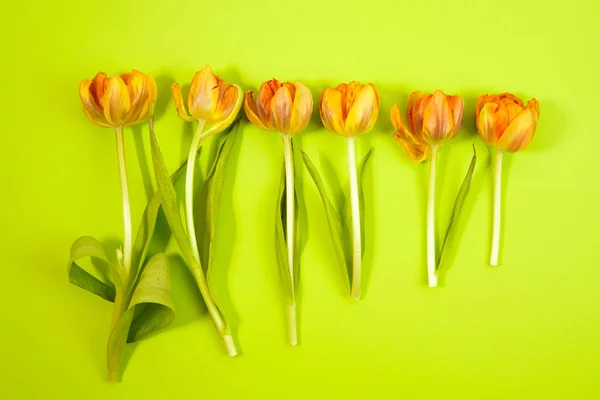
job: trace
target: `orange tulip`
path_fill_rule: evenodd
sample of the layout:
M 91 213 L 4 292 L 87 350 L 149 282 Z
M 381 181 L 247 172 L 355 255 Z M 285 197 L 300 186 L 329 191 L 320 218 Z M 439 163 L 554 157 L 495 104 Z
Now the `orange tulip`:
M 378 116 L 380 105 L 380 101 L 378 92 L 375 86 L 371 83 L 364 85 L 354 81 L 347 84 L 343 83 L 334 88 L 325 89 L 321 95 L 319 106 L 320 113 L 323 124 L 330 131 L 339 135 L 346 136 L 357 136 L 368 132 L 373 128 Z
M 103 72 L 98 72 L 92 80 L 83 80 L 80 85 L 79 90 L 80 97 L 84 112 L 90 121 L 102 127 L 120 127 L 134 125 L 143 121 L 152 114 L 157 95 L 156 85 L 152 77 L 134 69 L 131 73 L 125 73 L 109 77 Z
M 310 89 L 301 83 L 297 82 L 293 83 L 289 82 L 282 83 L 275 79 L 261 83 L 261 85 L 255 102 L 252 91 L 248 91 L 245 96 L 244 107 L 248 119 L 256 126 L 264 130 L 277 131 L 289 135 L 293 135 L 304 130 L 309 123 L 313 107 L 313 101 Z
M 526 148 L 533 138 L 540 112 L 538 101 L 534 98 L 530 100 L 525 107 L 522 100 L 510 93 L 503 93 L 499 95 L 482 95 L 477 99 L 475 115 L 477 128 L 480 136 L 487 144 L 497 147 L 500 151 L 515 152 Z
M 445 94 L 440 90 L 436 90 L 433 94 L 426 94 L 422 92 L 414 92 L 410 95 L 407 108 L 407 114 L 408 126 L 404 123 L 403 119 L 399 117 L 399 111 L 396 117 L 392 114 L 393 123 L 399 124 L 396 130 L 404 134 L 422 142 L 432 145 L 440 145 L 453 138 L 458 132 L 462 124 L 462 120 L 464 105 L 463 99 L 459 96 L 449 96 Z
M 178 83 L 173 83 L 171 89 L 175 104 L 179 117 L 187 121 L 200 120 L 205 121 L 213 125 L 224 120 L 234 111 L 238 97 L 241 93 L 241 89 L 235 85 L 231 85 L 214 74 L 211 67 L 207 65 L 197 72 L 192 80 L 190 90 L 188 97 L 188 110 L 185 109 L 181 87 Z
M 396 104 L 392 107 L 391 114 L 391 121 L 395 131 L 394 138 L 399 145 L 403 148 L 406 153 L 415 163 L 419 163 L 427 159 L 429 150 L 429 145 L 422 139 L 418 136 L 413 134 L 406 126 L 400 114 L 399 106 Z

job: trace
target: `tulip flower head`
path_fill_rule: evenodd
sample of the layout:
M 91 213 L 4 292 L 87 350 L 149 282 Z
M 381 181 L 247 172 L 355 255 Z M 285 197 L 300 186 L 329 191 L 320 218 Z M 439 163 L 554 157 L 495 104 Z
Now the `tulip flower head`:
M 423 143 L 431 145 L 441 145 L 456 136 L 461 127 L 464 105 L 463 99 L 459 96 L 450 96 L 437 89 L 433 94 L 426 94 L 422 92 L 414 92 L 410 95 L 407 107 L 407 125 L 401 117 L 397 105 L 392 108 L 392 122 L 398 134 L 397 141 L 407 144 L 410 148 L 409 157 L 411 153 L 419 154 L 423 147 Z M 419 157 L 410 157 L 417 162 Z
M 482 95 L 477 99 L 475 114 L 477 128 L 480 136 L 486 143 L 497 148 L 501 151 L 514 152 L 525 149 L 533 138 L 540 112 L 538 101 L 534 97 L 525 106 L 522 100 L 510 93 L 504 93 L 497 95 Z
M 116 128 L 138 124 L 146 119 L 152 114 L 157 95 L 156 85 L 152 77 L 134 69 L 131 73 L 125 73 L 109 77 L 103 72 L 98 72 L 92 80 L 83 80 L 80 85 L 79 92 L 83 110 L 89 120 L 99 126 Z
M 275 79 L 261 83 L 261 85 L 255 102 L 252 91 L 248 91 L 245 96 L 244 107 L 248 119 L 256 126 L 264 130 L 271 131 L 277 131 L 289 135 L 294 135 L 304 130 L 309 123 L 313 108 L 313 102 L 312 95 L 308 87 L 298 82 L 293 83 L 289 82 L 282 83 Z
M 326 89 L 322 92 L 319 104 L 319 108 L 322 121 L 325 127 L 330 131 L 336 134 L 344 136 L 357 136 L 368 132 L 373 128 L 378 116 L 380 105 L 380 100 L 378 92 L 375 86 L 370 83 L 363 85 L 355 81 L 348 83 L 343 83 L 334 88 L 330 88 Z
M 188 98 L 188 110 L 185 109 L 181 87 L 178 83 L 173 83 L 171 89 L 175 104 L 179 117 L 187 121 L 199 120 L 207 122 L 212 125 L 217 124 L 225 120 L 230 116 L 235 117 L 241 105 L 241 99 L 238 99 L 242 92 L 240 87 L 228 83 L 214 74 L 211 67 L 207 65 L 197 72 L 192 80 Z

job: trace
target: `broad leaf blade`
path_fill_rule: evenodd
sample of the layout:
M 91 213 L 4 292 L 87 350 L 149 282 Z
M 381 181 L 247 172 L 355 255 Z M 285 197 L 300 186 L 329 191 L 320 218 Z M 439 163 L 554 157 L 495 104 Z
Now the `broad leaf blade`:
M 84 289 L 98 296 L 111 302 L 115 302 L 116 290 L 115 283 L 120 286 L 121 282 L 119 272 L 107 259 L 103 247 L 100 242 L 92 237 L 84 236 L 77 239 L 71 247 L 70 258 L 68 262 L 68 275 L 71 283 Z M 84 269 L 76 261 L 85 257 L 89 257 L 100 262 L 101 272 L 103 276 L 97 277 Z
M 188 240 L 180 215 L 176 198 L 176 192 L 172 183 L 153 129 L 150 129 L 151 150 L 155 176 L 160 194 L 162 207 L 173 235 L 187 263 L 189 268 L 193 269 L 200 266 L 200 262 L 194 258 L 194 254 Z
M 136 281 L 139 274 L 144 263 L 156 225 L 157 218 L 161 205 L 161 199 L 160 190 L 157 190 L 152 197 L 145 209 L 142 217 L 142 221 L 137 232 L 132 251 L 132 271 L 131 273 L 132 281 Z M 174 185 L 185 172 L 187 168 L 187 160 L 169 177 Z
M 128 308 L 119 319 L 110 335 L 107 350 L 107 364 L 110 380 L 117 380 L 126 342 L 133 342 L 147 337 L 153 333 L 168 326 L 174 320 L 174 308 L 171 293 L 171 280 L 168 259 L 164 254 L 160 253 L 150 259 L 144 269 L 132 297 Z
M 455 201 L 453 210 L 446 232 L 440 253 L 440 258 L 436 270 L 439 271 L 444 262 L 451 243 L 453 242 L 458 221 L 465 199 L 469 192 L 476 164 L 477 157 L 475 147 L 473 144 L 473 155 L 467 172 L 458 193 Z
M 323 204 L 331 238 L 333 243 L 334 249 L 343 267 L 343 271 L 347 288 L 349 291 L 349 286 L 348 273 L 350 269 L 348 256 L 350 253 L 347 246 L 349 245 L 345 239 L 344 231 L 341 219 L 335 207 L 329 198 L 323 181 L 318 171 L 307 154 L 303 151 L 301 152 L 305 166 L 317 188 L 319 194 Z

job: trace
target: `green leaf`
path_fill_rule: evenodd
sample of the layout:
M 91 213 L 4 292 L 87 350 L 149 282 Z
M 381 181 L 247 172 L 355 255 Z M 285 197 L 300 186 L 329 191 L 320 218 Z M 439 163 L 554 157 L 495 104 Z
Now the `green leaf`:
M 145 261 L 149 246 L 155 229 L 158 213 L 161 206 L 161 199 L 160 190 L 157 190 L 152 197 L 145 209 L 142 217 L 142 221 L 137 232 L 132 251 L 132 270 L 131 272 L 132 280 L 134 283 L 140 272 Z M 169 178 L 174 185 L 185 172 L 187 168 L 187 159 Z
M 212 267 L 215 254 L 214 249 L 216 237 L 216 233 L 217 221 L 221 203 L 221 199 L 225 177 L 225 172 L 229 157 L 239 130 L 240 123 L 237 122 L 226 136 L 224 142 L 220 147 L 214 162 L 208 174 L 202 189 L 202 193 L 199 201 L 195 204 L 201 207 L 200 214 L 204 218 L 200 218 L 202 225 L 196 230 L 203 233 L 199 239 L 200 249 L 200 254 L 204 257 L 202 261 L 206 267 L 207 273 L 207 281 L 216 302 L 218 295 L 213 291 L 212 278 Z
M 176 193 L 168 172 L 158 143 L 155 135 L 153 129 L 150 129 L 151 152 L 157 186 L 161 196 L 161 203 L 168 223 L 175 239 L 190 269 L 201 268 L 200 262 L 195 259 L 193 251 L 188 241 L 186 232 L 183 225 L 179 211 L 176 197 Z
M 365 243 L 364 212 L 364 200 L 363 185 L 364 171 L 373 151 L 372 147 L 357 166 L 357 173 L 359 197 L 359 208 L 361 232 L 361 253 L 364 257 Z M 344 219 L 346 230 L 347 240 L 351 248 L 352 238 L 352 214 L 350 196 L 348 192 L 345 198 Z
M 117 380 L 126 342 L 132 342 L 146 338 L 153 333 L 170 325 L 174 318 L 174 308 L 171 293 L 171 282 L 169 264 L 166 255 L 159 253 L 152 257 L 144 268 L 127 309 L 118 320 L 110 335 L 107 348 L 107 364 L 110 380 Z
M 71 283 L 101 297 L 111 302 L 115 302 L 116 292 L 116 288 L 115 283 L 120 286 L 121 282 L 119 270 L 108 261 L 101 243 L 94 238 L 88 236 L 84 236 L 77 239 L 73 244 L 71 248 L 67 272 Z M 99 277 L 95 276 L 81 267 L 76 261 L 89 256 L 99 269 Z
M 458 221 L 466 197 L 469 192 L 476 164 L 477 159 L 475 146 L 473 144 L 473 155 L 467 172 L 460 188 L 454 204 L 453 212 L 451 216 L 440 252 L 440 258 L 436 270 L 440 271 L 440 268 L 443 264 L 450 245 L 453 242 Z
M 322 179 L 318 171 L 307 154 L 302 151 L 301 153 L 303 158 L 304 164 L 316 186 L 324 207 L 330 233 L 335 251 L 343 268 L 344 277 L 348 286 L 349 284 L 348 275 L 350 270 L 349 259 L 350 250 L 348 248 L 348 244 L 345 240 L 344 230 L 340 216 L 330 199 Z

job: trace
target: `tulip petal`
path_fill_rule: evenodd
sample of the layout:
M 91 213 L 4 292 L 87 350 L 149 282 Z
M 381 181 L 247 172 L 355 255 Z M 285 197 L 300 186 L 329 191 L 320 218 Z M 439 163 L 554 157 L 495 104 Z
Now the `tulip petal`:
M 104 94 L 106 85 L 108 82 L 106 74 L 102 72 L 98 72 L 94 78 L 90 87 L 90 91 L 97 105 L 101 107 L 102 102 L 101 100 Z
M 147 79 L 146 75 L 134 69 L 133 72 L 126 83 L 128 87 L 131 101 L 131 107 L 125 121 L 125 125 L 131 125 L 140 122 L 147 117 L 149 105 L 147 99 L 148 101 Z
M 277 91 L 271 100 L 270 105 L 271 124 L 274 129 L 285 134 L 290 134 L 290 124 L 293 102 L 290 91 L 286 86 L 281 86 Z
M 478 132 L 483 141 L 492 146 L 497 146 L 498 137 L 496 125 L 496 111 L 498 107 L 498 104 L 492 102 L 483 104 L 481 109 L 479 113 L 476 118 L 476 123 Z M 503 122 L 499 122 L 502 124 Z
M 277 91 L 282 85 L 278 80 L 272 79 L 261 84 L 257 97 L 256 104 L 257 110 L 257 114 L 261 121 L 267 125 L 273 127 L 271 116 L 271 109 L 270 104 L 274 95 Z
M 149 114 L 152 115 L 154 114 L 154 108 L 156 103 L 157 97 L 157 86 L 155 81 L 151 75 L 148 74 L 146 75 L 147 79 L 147 101 L 149 105 Z
M 537 113 L 533 110 L 529 108 L 525 108 L 508 126 L 498 140 L 498 149 L 502 151 L 513 152 L 524 149 L 528 146 L 532 139 L 534 134 L 537 122 Z
M 207 65 L 197 72 L 192 80 L 190 91 L 188 98 L 188 109 L 191 116 L 196 119 L 208 120 L 216 108 L 217 106 L 219 93 L 217 79 L 213 73 L 211 67 Z
M 212 125 L 225 119 L 232 111 L 235 105 L 236 101 L 238 97 L 238 91 L 237 87 L 227 84 L 221 86 L 220 90 L 225 90 L 220 96 L 216 109 L 209 121 Z
M 120 75 L 114 75 L 109 79 L 107 87 L 102 99 L 102 106 L 105 117 L 109 124 L 116 127 L 123 125 L 128 112 L 129 112 L 131 105 L 128 89 Z
M 90 121 L 100 126 L 105 127 L 109 127 L 110 125 L 107 121 L 100 106 L 97 104 L 91 91 L 94 83 L 92 80 L 83 80 L 80 85 L 79 90 L 80 97 L 84 112 Z
M 371 130 L 375 124 L 378 116 L 380 104 L 379 96 L 377 90 L 373 84 L 367 84 L 360 89 L 354 96 L 353 103 L 349 111 L 345 122 L 346 132 L 354 134 L 362 134 Z
M 436 90 L 429 102 L 425 106 L 423 113 L 423 137 L 429 144 L 441 144 L 452 137 L 454 124 L 452 111 L 448 102 L 447 96 L 442 91 Z
M 412 132 L 419 137 L 423 138 L 423 114 L 426 106 L 429 102 L 433 95 L 430 94 L 419 97 L 415 100 L 414 105 L 412 112 L 412 121 L 408 121 L 412 128 Z
M 488 97 L 487 93 L 486 95 L 482 95 L 477 98 L 475 110 L 475 117 L 477 118 L 481 111 Z
M 345 135 L 345 129 L 342 117 L 342 93 L 338 90 L 329 88 L 323 91 L 319 103 L 319 109 L 322 122 L 326 129 L 337 134 Z
M 180 85 L 177 83 L 172 83 L 171 90 L 177 112 L 180 118 L 188 122 L 194 120 L 187 112 L 184 105 L 183 100 L 182 91 Z
M 464 100 L 459 96 L 450 96 L 448 100 L 449 105 L 452 110 L 454 126 L 454 132 L 457 133 L 462 126 L 463 115 L 464 105 Z
M 418 101 L 427 96 L 422 92 L 419 91 L 411 93 L 409 97 L 407 107 L 407 121 L 411 126 L 413 132 L 417 131 L 416 127 L 413 124 L 414 119 L 413 118 L 416 112 L 415 107 Z M 420 126 L 419 129 L 420 131 Z
M 247 116 L 251 123 L 259 128 L 267 131 L 272 130 L 264 124 L 258 116 L 258 112 L 257 107 L 252 95 L 252 91 L 248 91 L 245 96 L 244 103 L 244 110 Z
M 401 146 L 409 158 L 415 163 L 419 163 L 427 159 L 429 146 L 426 144 L 418 144 L 407 141 L 405 137 L 399 133 L 395 133 L 393 137 L 397 143 Z
M 310 120 L 313 108 L 313 100 L 311 92 L 309 88 L 299 82 L 294 83 L 295 91 L 293 98 L 293 107 L 290 122 L 290 134 L 295 134 L 304 130 L 308 124 Z
M 400 110 L 398 104 L 396 104 L 391 108 L 390 116 L 391 122 L 396 132 L 402 132 L 406 135 L 412 136 L 412 133 L 406 124 L 401 115 Z

